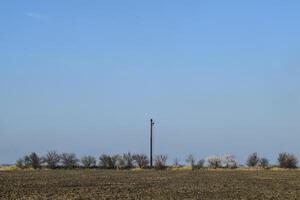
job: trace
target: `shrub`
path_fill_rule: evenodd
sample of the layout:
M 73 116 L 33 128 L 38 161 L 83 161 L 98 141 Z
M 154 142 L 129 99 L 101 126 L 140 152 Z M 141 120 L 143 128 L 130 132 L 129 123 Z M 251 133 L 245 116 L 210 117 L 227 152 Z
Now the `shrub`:
M 133 164 L 134 160 L 133 157 L 129 151 L 128 153 L 124 154 L 123 155 L 123 160 L 125 164 L 125 168 L 129 169 L 133 167 L 134 166 L 134 162 Z
M 111 158 L 112 164 L 112 168 L 116 168 L 116 165 L 118 158 L 121 156 L 117 154 L 114 155 L 112 155 Z
M 164 169 L 166 167 L 167 155 L 156 155 L 154 158 L 155 168 L 158 169 Z
M 24 159 L 24 164 L 25 168 L 30 168 L 31 166 L 31 161 L 29 156 L 27 155 L 25 155 L 23 161 Z
M 226 155 L 223 157 L 223 161 L 226 168 L 231 168 L 229 169 L 237 168 L 237 163 L 235 159 L 235 156 L 233 155 L 228 154 L 230 155 Z
M 195 161 L 196 163 L 194 155 L 190 154 L 189 154 L 186 159 L 187 160 L 185 160 L 188 165 L 193 168 L 195 165 Z
M 280 153 L 278 157 L 279 166 L 282 168 L 297 168 L 297 165 L 298 161 L 296 157 L 292 154 L 286 153 Z
M 23 169 L 25 167 L 24 163 L 24 159 L 21 158 L 17 160 L 16 163 L 16 167 L 21 168 L 19 169 Z
M 263 168 L 268 168 L 269 166 L 269 160 L 266 158 L 261 158 L 259 162 L 259 166 Z
M 44 156 L 43 160 L 46 164 L 48 168 L 53 169 L 57 167 L 61 159 L 59 154 L 55 151 L 50 151 Z
M 133 157 L 133 159 L 138 166 L 139 168 L 143 168 L 147 167 L 149 163 L 149 159 L 148 159 L 147 155 L 143 154 L 134 154 Z
M 77 159 L 76 154 L 72 153 L 64 153 L 62 154 L 61 155 L 61 160 L 63 167 L 68 168 L 66 169 L 71 169 L 77 167 L 78 165 L 79 160 Z
M 104 168 L 105 169 L 121 169 L 128 168 L 128 163 L 129 161 L 127 159 L 127 163 L 125 162 L 123 157 L 122 156 L 118 154 L 110 156 L 111 155 L 102 154 L 99 159 L 100 159 L 100 167 Z M 129 159 L 128 157 L 125 158 Z
M 246 162 L 247 166 L 252 167 L 254 167 L 258 165 L 260 159 L 259 158 L 257 154 L 258 153 L 253 153 L 249 155 L 247 160 Z
M 81 158 L 81 162 L 84 168 L 92 168 L 96 166 L 96 158 L 92 156 L 84 156 Z
M 218 156 L 212 156 L 208 158 L 207 157 L 208 166 L 214 168 L 218 168 L 222 167 L 222 158 Z
M 126 167 L 125 164 L 125 163 L 121 155 L 115 155 L 114 158 L 115 156 L 114 160 L 115 158 L 115 167 L 118 171 L 120 169 L 124 169 Z
M 35 169 L 41 168 L 42 160 L 34 151 L 33 153 L 31 153 L 29 157 L 30 157 L 32 167 Z
M 42 160 L 35 152 L 33 152 L 28 156 L 27 154 L 24 158 L 24 166 L 28 168 L 31 167 L 34 169 L 36 169 L 41 168 Z
M 203 168 L 205 163 L 205 160 L 204 159 L 200 159 L 197 163 L 196 167 L 199 168 Z
M 99 159 L 100 161 L 100 167 L 104 168 L 105 169 L 110 169 L 114 168 L 114 166 L 111 156 L 104 154 L 102 154 Z

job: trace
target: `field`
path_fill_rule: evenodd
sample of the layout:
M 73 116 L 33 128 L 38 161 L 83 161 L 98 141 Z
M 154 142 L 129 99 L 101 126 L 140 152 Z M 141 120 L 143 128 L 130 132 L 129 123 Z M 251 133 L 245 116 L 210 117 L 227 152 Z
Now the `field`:
M 38 170 L 36 171 L 4 171 L 0 172 L 0 199 L 34 199 L 38 200 L 47 199 L 63 200 L 70 199 L 176 199 L 180 200 L 187 199 L 284 199 L 300 199 L 300 171 L 257 171 L 221 170 L 217 171 L 209 170 L 205 170 L 155 171 L 150 170 L 140 171 L 121 171 L 99 170 Z

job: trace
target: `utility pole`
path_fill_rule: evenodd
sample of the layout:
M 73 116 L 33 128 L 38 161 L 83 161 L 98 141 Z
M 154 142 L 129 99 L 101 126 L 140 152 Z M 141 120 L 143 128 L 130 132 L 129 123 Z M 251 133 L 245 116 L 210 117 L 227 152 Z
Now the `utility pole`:
M 150 166 L 153 167 L 153 128 L 154 124 L 153 119 L 150 119 Z

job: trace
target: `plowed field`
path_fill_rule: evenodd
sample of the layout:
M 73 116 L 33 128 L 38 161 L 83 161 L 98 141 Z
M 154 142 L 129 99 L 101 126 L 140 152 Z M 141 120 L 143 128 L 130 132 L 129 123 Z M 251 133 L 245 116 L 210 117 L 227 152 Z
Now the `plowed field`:
M 300 199 L 300 171 L 237 171 L 231 170 L 215 171 L 205 170 L 183 171 L 156 171 L 152 170 L 138 171 L 89 170 L 38 170 L 34 171 L 14 171 L 0 172 L 0 199 L 34 199 L 38 200 L 49 199 L 61 200 L 78 199 L 146 199 L 176 199 L 180 200 L 187 199 L 245 199 L 282 199 L 286 200 L 293 199 Z

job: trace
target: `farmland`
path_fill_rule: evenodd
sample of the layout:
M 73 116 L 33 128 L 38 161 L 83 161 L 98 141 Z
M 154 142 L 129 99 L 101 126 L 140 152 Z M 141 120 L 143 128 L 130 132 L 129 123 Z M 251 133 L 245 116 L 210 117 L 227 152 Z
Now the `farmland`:
M 273 171 L 269 170 L 250 171 L 236 170 L 188 170 L 168 171 L 143 170 L 131 171 L 123 170 L 119 171 L 113 170 L 36 170 L 4 171 L 0 172 L 0 199 L 55 199 L 59 200 L 74 199 L 282 199 L 300 199 L 300 171 L 296 170 Z

